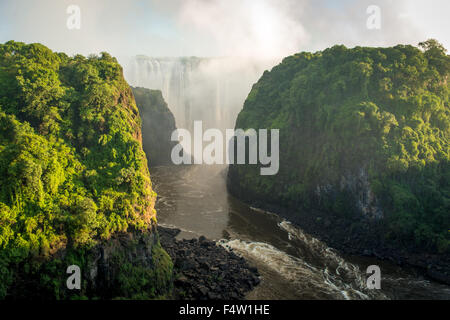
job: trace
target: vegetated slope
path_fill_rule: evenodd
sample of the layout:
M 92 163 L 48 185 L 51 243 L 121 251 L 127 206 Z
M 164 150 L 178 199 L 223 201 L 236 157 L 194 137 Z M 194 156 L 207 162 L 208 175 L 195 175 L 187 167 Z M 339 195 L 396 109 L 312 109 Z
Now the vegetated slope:
M 317 214 L 310 229 L 320 229 L 325 237 L 338 233 L 348 247 L 368 248 L 387 245 L 415 252 L 421 251 L 448 254 L 450 249 L 450 149 L 449 144 L 450 128 L 449 86 L 450 59 L 443 47 L 434 39 L 420 44 L 423 50 L 410 46 L 399 45 L 391 48 L 373 48 L 336 46 L 318 53 L 304 52 L 285 58 L 281 64 L 266 72 L 253 87 L 237 120 L 236 128 L 280 128 L 280 172 L 274 176 L 260 176 L 257 166 L 231 165 L 229 172 L 229 189 L 235 195 L 260 205 L 287 208 L 292 221 L 303 212 L 306 217 Z
M 157 90 L 153 90 L 137 87 L 139 88 L 132 88 L 141 117 L 142 121 L 143 147 L 147 157 L 148 162 L 151 167 L 163 165 L 168 165 L 173 164 L 171 160 L 171 154 L 173 147 L 178 143 L 171 140 L 171 135 L 176 129 L 175 121 L 174 117 L 163 98 L 161 91 Z
M 140 297 L 149 298 L 164 294 L 170 284 L 171 272 L 171 260 L 161 248 L 153 228 L 156 220 L 154 205 L 156 196 L 152 189 L 147 163 L 141 142 L 141 121 L 131 90 L 123 77 L 122 69 L 115 59 L 106 53 L 88 58 L 78 55 L 72 58 L 62 53 L 54 53 L 41 44 L 26 44 L 10 41 L 0 46 L 0 297 L 30 297 L 33 293 L 39 298 L 123 297 Z M 72 264 L 80 266 L 82 273 L 82 291 L 69 291 L 66 287 L 66 268 Z

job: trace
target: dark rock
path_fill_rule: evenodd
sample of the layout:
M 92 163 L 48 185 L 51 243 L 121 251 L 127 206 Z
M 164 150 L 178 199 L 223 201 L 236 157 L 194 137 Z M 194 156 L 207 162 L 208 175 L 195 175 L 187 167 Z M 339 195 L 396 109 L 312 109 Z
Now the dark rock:
M 158 227 L 161 245 L 164 247 L 174 262 L 175 273 L 180 275 L 174 282 L 176 299 L 192 299 L 203 300 L 208 299 L 213 300 L 222 299 L 226 300 L 235 299 L 243 299 L 246 293 L 254 288 L 260 282 L 258 272 L 256 268 L 248 265 L 246 260 L 212 241 L 208 240 L 203 236 L 198 239 L 185 240 L 177 241 L 174 237 L 178 234 L 177 230 Z
M 173 165 L 171 158 L 171 152 L 176 143 L 170 140 L 171 134 L 176 129 L 175 120 L 164 99 L 160 90 L 152 90 L 145 88 L 132 88 L 135 99 L 142 121 L 143 148 L 147 156 L 148 162 L 150 166 L 167 165 Z

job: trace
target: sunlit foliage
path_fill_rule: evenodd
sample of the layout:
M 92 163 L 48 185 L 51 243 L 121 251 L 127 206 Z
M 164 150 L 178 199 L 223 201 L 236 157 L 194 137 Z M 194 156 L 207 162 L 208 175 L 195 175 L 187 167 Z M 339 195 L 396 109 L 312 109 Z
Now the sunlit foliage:
M 275 176 L 260 176 L 258 168 L 247 166 L 231 166 L 230 175 L 240 187 L 262 201 L 293 208 L 319 208 L 344 218 L 356 213 L 352 195 L 340 194 L 342 177 L 361 172 L 367 173 L 372 191 L 376 194 L 384 214 L 388 238 L 407 245 L 413 244 L 431 251 L 444 252 L 450 250 L 450 123 L 449 90 L 450 59 L 442 45 L 433 39 L 420 44 L 421 49 L 402 45 L 389 48 L 372 48 L 358 47 L 351 49 L 339 45 L 314 54 L 305 52 L 285 58 L 281 64 L 266 72 L 253 87 L 237 120 L 236 128 L 280 128 L 280 173 Z M 333 197 L 318 199 L 317 186 L 332 190 Z
M 155 218 L 154 203 L 155 195 L 152 190 L 145 155 L 142 149 L 140 131 L 140 118 L 131 90 L 122 75 L 122 69 L 115 59 L 106 53 L 88 58 L 78 55 L 72 58 L 62 53 L 54 53 L 41 44 L 26 44 L 10 41 L 0 46 L 0 297 L 5 294 L 6 285 L 11 279 L 9 272 L 26 258 L 51 255 L 66 247 L 75 248 L 93 246 L 97 241 L 107 239 L 114 233 L 130 230 L 147 230 Z

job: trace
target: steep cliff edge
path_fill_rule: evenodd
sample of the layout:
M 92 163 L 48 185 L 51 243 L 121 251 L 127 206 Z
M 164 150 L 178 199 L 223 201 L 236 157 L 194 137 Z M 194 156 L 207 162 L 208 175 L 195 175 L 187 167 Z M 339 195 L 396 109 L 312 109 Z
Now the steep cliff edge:
M 230 165 L 228 184 L 231 193 L 259 206 L 278 211 L 307 230 L 325 239 L 332 245 L 348 251 L 408 260 L 416 254 L 420 256 L 415 264 L 435 269 L 436 273 L 450 271 L 432 267 L 434 263 L 448 267 L 450 244 L 450 122 L 449 89 L 450 58 L 440 44 L 432 40 L 421 44 L 423 50 L 410 46 L 398 46 L 390 48 L 347 48 L 339 45 L 317 53 L 300 53 L 284 59 L 281 64 L 266 72 L 253 87 L 236 122 L 236 128 L 280 129 L 280 170 L 276 176 L 260 176 L 259 167 L 250 165 Z
M 170 292 L 172 280 L 172 262 L 160 245 L 156 231 L 155 194 L 153 190 L 142 144 L 141 121 L 131 89 L 124 79 L 121 66 L 107 53 L 87 58 L 79 55 L 72 58 L 62 53 L 54 53 L 41 44 L 26 44 L 10 41 L 0 46 L 0 298 L 72 299 L 77 298 L 154 298 L 164 296 Z M 68 290 L 66 286 L 66 268 L 76 264 L 81 270 L 81 290 Z
M 142 132 L 144 137 L 143 142 L 143 146 L 150 167 L 162 165 L 169 165 L 173 164 L 171 160 L 171 154 L 173 147 L 178 143 L 171 140 L 171 135 L 176 129 L 175 121 L 174 117 L 163 98 L 161 91 L 142 88 L 132 88 L 142 121 Z

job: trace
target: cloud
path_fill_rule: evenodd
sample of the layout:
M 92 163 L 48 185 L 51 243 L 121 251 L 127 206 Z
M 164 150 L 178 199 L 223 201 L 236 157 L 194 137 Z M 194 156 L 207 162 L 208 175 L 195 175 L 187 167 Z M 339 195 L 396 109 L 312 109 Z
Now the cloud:
M 123 2 L 114 2 L 114 7 L 109 6 L 107 1 L 67 0 L 52 1 L 48 0 L 33 1 L 20 0 L 4 1 L 0 16 L 2 24 L 9 24 L 9 35 L 3 35 L 3 41 L 12 40 L 28 42 L 40 42 L 46 44 L 54 50 L 63 51 L 73 54 L 78 53 L 88 54 L 107 50 L 118 51 L 125 43 L 130 44 L 130 38 L 128 32 L 133 32 L 121 21 L 128 20 L 129 9 Z M 77 4 L 81 10 L 81 30 L 69 30 L 65 24 L 69 16 L 66 11 L 70 4 Z
M 445 13 L 450 7 L 450 3 L 446 0 L 436 0 L 432 2 L 421 0 L 360 0 L 358 1 L 346 1 L 338 8 L 327 5 L 328 1 L 310 2 L 306 10 L 305 28 L 311 32 L 311 41 L 308 45 L 308 49 L 322 49 L 335 44 L 343 44 L 350 47 L 357 46 L 389 46 L 399 44 L 409 44 L 416 45 L 421 41 L 433 36 L 446 45 L 450 46 L 450 37 L 444 32 L 450 25 L 444 13 L 439 13 L 435 8 L 442 8 Z M 381 30 L 370 30 L 365 26 L 369 16 L 365 10 L 371 5 L 377 5 L 381 11 Z M 434 24 L 440 24 L 440 27 L 429 28 Z M 427 32 L 431 29 L 436 32 Z
M 344 44 L 351 47 L 356 45 L 385 46 L 401 43 L 415 44 L 433 36 L 450 48 L 449 21 L 446 15 L 450 8 L 450 0 L 349 0 L 336 1 L 332 0 L 133 0 L 126 1 L 90 0 L 41 0 L 37 1 L 19 0 L 2 0 L 0 4 L 0 41 L 15 40 L 29 42 L 42 42 L 52 49 L 72 54 L 79 53 L 86 54 L 107 51 L 117 56 L 130 56 L 138 54 L 153 56 L 248 56 L 263 58 L 288 55 L 301 50 L 311 51 L 318 50 L 337 44 Z M 80 5 L 82 17 L 82 29 L 75 32 L 66 29 L 66 7 L 71 4 Z M 373 4 L 381 8 L 382 30 L 370 30 L 366 29 L 367 7 Z
M 417 45 L 417 43 L 431 37 L 436 38 L 450 48 L 450 37 L 447 31 L 450 25 L 446 15 L 450 8 L 450 0 L 436 0 L 432 2 L 421 0 L 344 0 L 340 1 L 328 0 L 257 0 L 227 0 L 185 0 L 181 7 L 178 21 L 188 32 L 196 34 L 211 46 L 215 46 L 222 55 L 283 56 L 303 50 L 310 51 L 319 50 L 337 44 L 343 44 L 349 46 L 389 46 L 401 43 Z M 366 23 L 368 18 L 367 9 L 371 5 L 377 5 L 381 11 L 381 30 L 367 30 Z
M 290 1 L 281 1 L 269 0 L 265 1 L 243 0 L 230 0 L 226 1 L 216 0 L 207 1 L 201 0 L 188 0 L 183 3 L 179 15 L 181 24 L 189 30 L 203 35 L 205 40 L 211 41 L 221 55 L 242 56 L 254 56 L 262 58 L 278 57 L 296 52 L 302 43 L 306 44 L 308 40 L 308 34 L 300 20 L 290 15 L 288 11 Z M 299 1 L 297 9 L 301 8 L 303 2 Z

